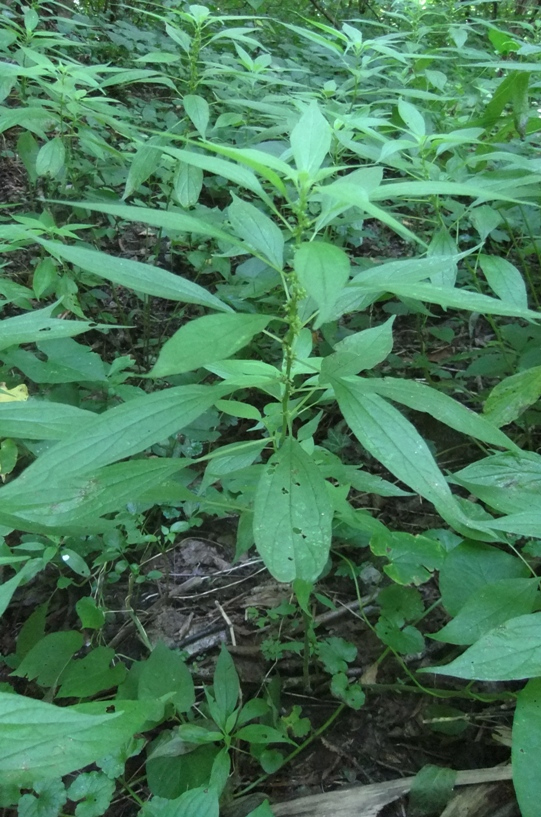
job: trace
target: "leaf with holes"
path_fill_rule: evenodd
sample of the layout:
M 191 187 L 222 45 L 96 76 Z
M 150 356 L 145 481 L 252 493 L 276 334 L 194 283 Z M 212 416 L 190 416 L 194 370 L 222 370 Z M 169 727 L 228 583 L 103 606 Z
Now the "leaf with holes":
M 256 492 L 254 512 L 254 536 L 257 547 L 268 569 L 279 582 L 293 582 L 297 577 L 311 583 L 318 578 L 326 563 L 331 543 L 332 508 L 326 484 L 318 468 L 295 440 L 288 438 L 283 445 L 270 459 L 261 478 Z

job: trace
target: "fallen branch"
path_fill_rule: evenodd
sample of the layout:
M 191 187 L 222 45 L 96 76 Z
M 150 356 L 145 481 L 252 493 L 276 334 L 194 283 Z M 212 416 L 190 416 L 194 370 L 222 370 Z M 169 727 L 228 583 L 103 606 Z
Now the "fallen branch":
M 348 817 L 375 817 L 384 806 L 408 793 L 415 778 L 410 777 L 396 780 L 304 797 L 271 806 L 275 817 Z M 512 779 L 512 770 L 510 765 L 457 772 L 456 785 L 460 786 L 487 783 Z

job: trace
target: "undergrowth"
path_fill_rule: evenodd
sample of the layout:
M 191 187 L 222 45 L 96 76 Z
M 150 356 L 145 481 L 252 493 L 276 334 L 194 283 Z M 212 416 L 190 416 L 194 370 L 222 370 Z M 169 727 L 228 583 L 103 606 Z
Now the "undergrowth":
M 541 737 L 541 640 L 538 566 L 541 539 L 539 421 L 541 366 L 539 317 L 541 249 L 538 28 L 462 17 L 450 9 L 388 14 L 384 22 L 352 19 L 335 28 L 326 21 L 223 14 L 200 5 L 127 9 L 123 15 L 62 14 L 59 5 L 37 3 L 20 11 L 0 7 L 2 159 L 6 180 L 0 219 L 2 250 L 1 302 L 0 487 L 0 608 L 5 622 L 0 709 L 0 806 L 23 817 L 96 817 L 128 807 L 143 817 L 210 816 L 293 760 L 347 709 L 360 710 L 387 657 L 396 659 L 389 689 L 478 702 L 516 699 L 512 746 L 514 784 L 523 817 L 536 816 L 541 784 L 530 768 Z M 140 617 L 141 588 L 164 587 L 164 560 L 191 531 L 233 526 L 237 564 L 253 554 L 289 595 L 278 606 L 248 613 L 268 634 L 262 649 L 277 668 L 289 654 L 302 655 L 304 687 L 309 691 L 316 667 L 336 707 L 324 724 L 312 724 L 299 707 L 281 707 L 278 674 L 244 697 L 233 659 L 223 644 L 211 678 L 196 686 L 182 647 L 152 640 Z M 361 679 L 351 671 L 358 648 L 347 639 L 318 633 L 318 613 L 337 609 L 324 581 L 342 576 L 367 632 L 380 643 L 380 657 Z M 424 499 L 438 523 L 409 527 L 377 507 Z M 137 636 L 138 649 L 118 653 L 114 633 L 119 614 Z M 460 710 L 434 706 L 433 722 L 460 719 Z M 366 570 L 382 579 L 366 608 Z M 273 815 L 267 800 L 250 812 L 253 817 Z M 441 643 L 438 662 L 425 658 L 432 641 Z M 257 769 L 252 780 L 239 785 L 239 768 Z M 435 608 L 442 616 L 436 631 L 425 626 Z

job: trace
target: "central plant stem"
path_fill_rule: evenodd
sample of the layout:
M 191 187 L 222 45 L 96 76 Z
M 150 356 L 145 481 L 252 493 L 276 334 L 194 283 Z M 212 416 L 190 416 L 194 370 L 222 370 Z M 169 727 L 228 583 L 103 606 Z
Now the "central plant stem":
M 304 325 L 299 315 L 299 302 L 306 297 L 306 292 L 300 285 L 294 270 L 286 274 L 284 281 L 284 286 L 286 298 L 286 319 L 289 327 L 283 340 L 283 366 L 284 392 L 282 398 L 282 426 L 279 444 L 281 446 L 288 435 L 292 436 L 290 402 L 294 390 L 294 386 L 291 374 L 295 356 L 294 349 L 298 337 Z M 308 190 L 303 184 L 299 191 L 299 198 L 295 214 L 297 221 L 294 229 L 295 245 L 297 249 L 302 242 L 303 237 L 310 223 L 306 211 Z

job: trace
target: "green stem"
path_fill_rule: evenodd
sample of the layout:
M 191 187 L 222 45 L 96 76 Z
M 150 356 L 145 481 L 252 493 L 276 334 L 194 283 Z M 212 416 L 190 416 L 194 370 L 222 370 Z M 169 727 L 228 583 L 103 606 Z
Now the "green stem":
M 346 703 L 341 703 L 324 724 L 315 731 L 308 739 L 298 746 L 288 755 L 284 759 L 281 768 L 297 756 L 322 734 L 329 729 L 333 722 L 336 720 L 346 707 Z M 240 797 L 246 794 L 268 779 L 269 774 L 263 774 L 258 778 L 239 792 L 237 796 Z

